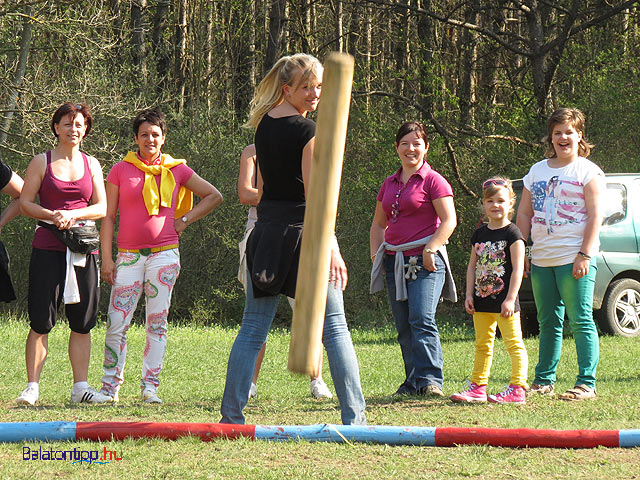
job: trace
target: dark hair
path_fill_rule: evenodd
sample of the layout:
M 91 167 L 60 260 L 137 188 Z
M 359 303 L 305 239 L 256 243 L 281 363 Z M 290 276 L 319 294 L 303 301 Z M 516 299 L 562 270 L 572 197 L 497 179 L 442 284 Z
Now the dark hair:
M 396 145 L 399 144 L 400 139 L 406 135 L 413 132 L 417 132 L 418 136 L 424 140 L 425 144 L 429 144 L 428 138 L 425 126 L 418 122 L 413 121 L 411 122 L 405 122 L 399 129 L 396 135 L 396 139 L 395 141 Z
M 86 104 L 79 104 L 68 102 L 66 102 L 57 109 L 52 118 L 51 125 L 51 129 L 55 137 L 59 137 L 55 130 L 55 125 L 60 123 L 64 116 L 71 115 L 73 119 L 79 114 L 83 115 L 86 127 L 85 137 L 90 133 L 92 125 L 92 117 L 90 111 L 90 107 Z
M 579 109 L 573 108 L 559 108 L 552 113 L 548 120 L 547 126 L 548 128 L 548 135 L 544 140 L 546 147 L 545 155 L 549 158 L 553 158 L 557 156 L 552 140 L 553 131 L 556 125 L 560 125 L 568 122 L 576 131 L 583 135 L 578 145 L 578 155 L 582 157 L 588 157 L 594 145 L 587 141 L 584 134 L 585 126 L 585 118 L 583 114 Z
M 145 109 L 137 114 L 133 121 L 133 131 L 135 136 L 139 135 L 138 134 L 139 128 L 142 123 L 147 122 L 153 125 L 158 126 L 161 128 L 163 135 L 166 135 L 166 121 L 165 116 L 160 110 L 154 109 Z

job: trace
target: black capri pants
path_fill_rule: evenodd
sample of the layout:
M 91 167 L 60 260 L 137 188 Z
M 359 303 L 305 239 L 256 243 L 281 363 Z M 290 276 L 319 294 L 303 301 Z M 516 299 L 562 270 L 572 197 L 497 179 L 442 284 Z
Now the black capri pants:
M 57 312 L 63 298 L 66 270 L 66 252 L 39 249 L 33 247 L 29 267 L 28 312 L 31 329 L 40 334 L 48 334 L 55 324 Z M 65 313 L 71 330 L 77 333 L 86 334 L 96 325 L 97 314 L 99 299 L 99 281 L 97 263 L 97 254 L 88 254 L 85 267 L 74 267 L 81 299 L 78 304 L 65 304 Z

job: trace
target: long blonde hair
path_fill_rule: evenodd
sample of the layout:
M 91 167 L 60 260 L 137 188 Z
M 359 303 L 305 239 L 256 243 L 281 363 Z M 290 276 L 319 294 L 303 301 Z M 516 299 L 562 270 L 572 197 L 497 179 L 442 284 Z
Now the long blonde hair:
M 256 128 L 266 113 L 276 106 L 282 103 L 284 95 L 283 86 L 288 85 L 293 87 L 316 80 L 321 77 L 323 67 L 318 59 L 311 55 L 301 53 L 280 58 L 256 88 L 255 93 L 250 105 L 250 111 L 248 120 L 244 126 Z M 299 79 L 297 85 L 291 84 L 300 72 Z

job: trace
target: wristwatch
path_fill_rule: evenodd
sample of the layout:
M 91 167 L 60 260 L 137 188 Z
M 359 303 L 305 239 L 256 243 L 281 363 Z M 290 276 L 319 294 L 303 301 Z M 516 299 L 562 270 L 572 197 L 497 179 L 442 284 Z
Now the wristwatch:
M 188 223 L 188 219 L 186 215 L 184 216 L 182 216 L 181 219 L 186 225 Z

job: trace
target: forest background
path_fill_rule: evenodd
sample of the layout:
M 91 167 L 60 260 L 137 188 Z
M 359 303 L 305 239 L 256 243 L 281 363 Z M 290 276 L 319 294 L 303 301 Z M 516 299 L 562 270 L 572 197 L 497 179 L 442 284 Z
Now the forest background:
M 142 108 L 159 107 L 169 116 L 166 152 L 181 158 L 222 192 L 226 200 L 213 214 L 189 228 L 181 240 L 182 269 L 173 300 L 171 320 L 195 324 L 235 324 L 241 317 L 245 297 L 236 278 L 238 261 L 237 244 L 245 230 L 246 208 L 239 203 L 236 187 L 240 151 L 253 139 L 253 132 L 243 128 L 254 87 L 279 56 L 302 51 L 322 59 L 331 51 L 345 51 L 355 56 L 355 74 L 336 233 L 350 274 L 344 303 L 350 323 L 372 327 L 391 321 L 385 293 L 369 296 L 369 230 L 381 181 L 400 166 L 392 144 L 399 125 L 409 119 L 426 123 L 432 141 L 428 160 L 453 186 L 459 222 L 448 249 L 459 289 L 463 290 L 469 238 L 480 218 L 479 201 L 482 180 L 495 173 L 519 179 L 542 157 L 546 115 L 559 106 L 579 107 L 587 116 L 587 138 L 596 145 L 591 157 L 606 172 L 640 172 L 640 1 L 611 0 L 398 0 L 0 0 L 0 157 L 22 176 L 32 156 L 55 145 L 49 126 L 52 113 L 64 101 L 87 102 L 92 108 L 95 126 L 81 148 L 99 159 L 106 173 L 133 145 L 131 118 Z M 11 257 L 13 277 L 19 299 L 2 309 L 21 316 L 26 310 L 26 286 L 34 221 L 20 216 L 1 231 Z M 440 308 L 438 312 L 462 318 L 462 304 Z M 290 310 L 282 307 L 277 318 L 282 323 L 290 319 Z M 109 292 L 105 285 L 101 300 L 105 307 Z

